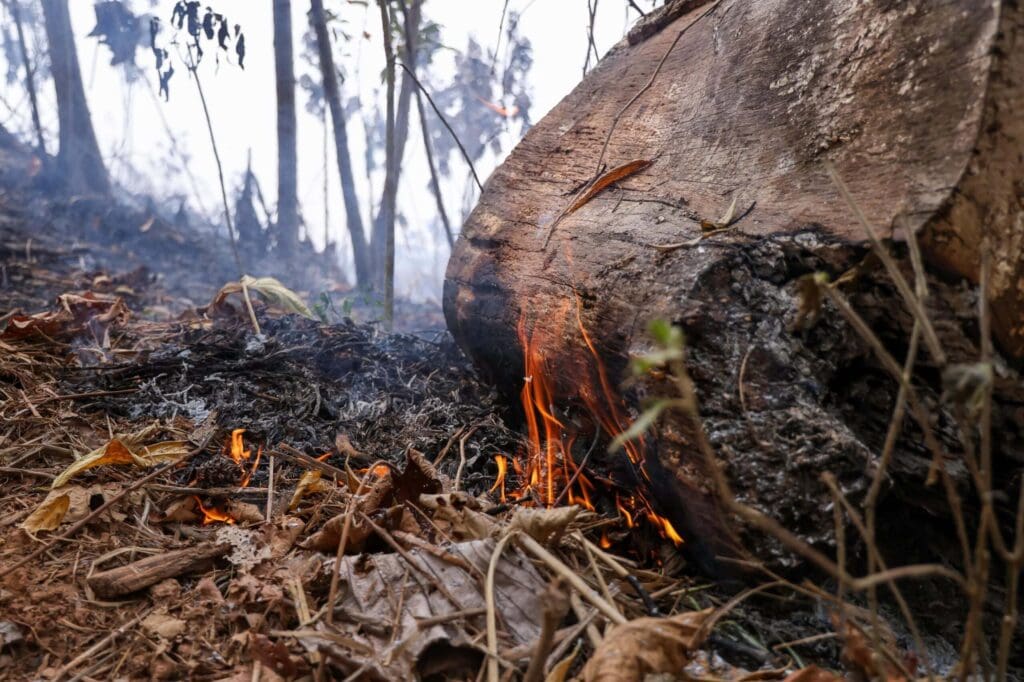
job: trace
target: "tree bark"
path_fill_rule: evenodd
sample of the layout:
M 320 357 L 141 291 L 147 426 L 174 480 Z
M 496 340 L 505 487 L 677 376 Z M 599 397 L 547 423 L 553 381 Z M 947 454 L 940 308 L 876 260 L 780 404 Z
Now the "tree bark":
M 299 224 L 297 186 L 297 132 L 293 43 L 291 13 L 291 0 L 273 0 L 275 69 L 277 100 L 278 180 L 278 204 L 277 219 L 278 245 L 287 253 L 293 253 L 299 241 Z
M 326 23 L 323 0 L 311 0 L 310 18 L 317 40 L 318 54 L 326 98 L 331 114 L 338 167 L 345 207 L 347 227 L 352 244 L 357 283 L 360 288 L 367 289 L 372 287 L 373 277 L 371 259 L 360 213 L 348 143 L 345 115 L 342 107 L 339 86 L 337 80 L 330 38 Z
M 375 262 L 379 263 L 378 270 L 383 273 L 388 256 L 388 242 L 393 243 L 397 209 L 397 192 L 400 180 L 403 157 L 408 135 L 411 100 L 415 85 L 407 75 L 403 76 L 393 120 L 393 136 L 389 148 L 386 166 L 386 176 L 378 213 L 374 222 L 373 241 L 373 249 Z M 402 54 L 402 58 L 409 67 L 414 69 L 416 61 L 416 41 L 420 25 L 422 0 L 413 0 L 403 16 L 403 29 L 406 40 Z M 388 279 L 386 273 L 383 278 Z M 385 288 L 389 285 L 385 282 Z
M 515 390 L 522 384 L 524 339 L 552 372 L 553 399 L 563 406 L 586 404 L 605 382 L 614 386 L 626 377 L 627 358 L 652 350 L 647 323 L 664 318 L 685 328 L 690 369 L 697 383 L 710 436 L 739 496 L 818 544 L 834 543 L 829 496 L 817 476 L 829 469 L 856 498 L 877 461 L 897 387 L 862 340 L 827 306 L 818 326 L 794 331 L 804 275 L 818 271 L 851 277 L 844 291 L 901 361 L 913 323 L 886 276 L 868 268 L 866 236 L 826 173 L 824 161 L 833 162 L 877 232 L 893 239 L 899 256 L 908 230 L 918 235 L 932 271 L 930 307 L 951 362 L 977 362 L 977 308 L 964 284 L 976 284 L 983 241 L 990 245 L 994 266 L 987 296 L 996 340 L 1008 360 L 1024 357 L 1024 210 L 1018 194 L 1024 171 L 1024 8 L 1008 0 L 989 3 L 900 2 L 676 0 L 640 21 L 564 101 L 536 125 L 489 180 L 455 247 L 446 275 L 444 305 L 449 327 L 464 351 L 500 386 Z M 708 540 L 733 523 L 716 505 L 685 426 L 667 423 L 650 448 L 667 474 L 651 481 L 667 515 L 712 556 L 733 551 L 732 543 Z M 894 488 L 918 510 L 945 507 L 941 496 L 921 485 L 930 464 L 919 434 L 908 424 L 894 454 Z M 1023 458 L 1016 373 L 997 379 L 995 447 L 1009 486 Z M 940 397 L 942 363 L 925 351 L 917 364 L 940 423 L 955 423 Z M 581 189 L 607 171 L 641 159 L 651 163 L 585 201 Z M 665 395 L 669 387 L 651 380 L 626 396 Z M 911 511 L 886 530 L 896 534 L 922 517 Z M 958 440 L 943 433 L 943 446 L 960 453 Z M 780 549 L 762 548 L 758 558 L 786 556 Z M 712 231 L 725 216 L 733 219 L 728 230 Z M 912 535 L 914 549 L 926 543 L 924 532 Z M 598 371 L 589 344 L 607 367 Z
M 61 181 L 69 191 L 108 194 L 110 190 L 109 178 L 101 156 L 92 123 L 84 90 L 69 12 L 67 0 L 42 0 L 45 19 L 45 25 L 51 61 L 51 70 L 56 91 L 60 132 L 60 143 L 57 161 L 57 170 Z

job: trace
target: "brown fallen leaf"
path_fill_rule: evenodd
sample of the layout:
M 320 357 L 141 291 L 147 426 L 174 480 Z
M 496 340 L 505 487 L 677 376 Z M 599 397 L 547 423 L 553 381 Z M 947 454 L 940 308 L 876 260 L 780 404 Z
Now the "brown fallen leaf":
M 163 462 L 175 461 L 187 455 L 192 446 L 186 441 L 169 441 L 155 444 L 141 449 L 141 454 L 137 454 L 121 439 L 116 438 L 105 445 L 79 458 L 54 480 L 51 487 L 55 489 L 63 486 L 72 478 L 83 471 L 100 466 L 134 464 L 142 468 L 148 468 Z
M 308 470 L 303 474 L 298 483 L 287 508 L 289 512 L 294 511 L 306 496 L 312 494 L 329 492 L 336 487 L 322 480 L 322 472 L 318 470 Z
M 570 214 L 581 208 L 596 196 L 613 184 L 631 176 L 649 167 L 653 161 L 643 159 L 631 161 L 612 169 L 602 175 L 574 201 L 566 211 L 565 215 Z
M 51 531 L 58 528 L 70 506 L 70 496 L 66 494 L 60 494 L 49 497 L 22 522 L 20 527 L 30 534 L 34 534 L 41 531 Z
M 701 626 L 713 614 L 713 608 L 700 611 L 682 613 L 668 618 L 643 617 L 613 627 L 595 651 L 583 670 L 583 682 L 642 682 L 648 674 L 681 672 L 688 662 L 689 652 L 700 646 L 702 637 Z
M 270 305 L 287 313 L 295 313 L 311 319 L 317 319 L 299 296 L 276 279 L 272 277 L 254 278 L 246 274 L 240 282 L 230 282 L 222 287 L 208 306 L 209 309 L 215 310 L 221 307 L 229 295 L 243 292 L 243 289 L 260 294 Z

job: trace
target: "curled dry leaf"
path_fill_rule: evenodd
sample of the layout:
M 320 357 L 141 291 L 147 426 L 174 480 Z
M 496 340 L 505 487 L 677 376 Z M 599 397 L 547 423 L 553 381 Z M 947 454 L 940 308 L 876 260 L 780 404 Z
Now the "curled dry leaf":
M 295 510 L 306 496 L 313 494 L 328 492 L 334 488 L 334 486 L 322 480 L 322 472 L 318 470 L 308 470 L 303 474 L 298 483 L 288 506 L 288 511 L 290 512 Z
M 487 538 L 491 536 L 497 525 L 493 518 L 479 511 L 480 506 L 476 499 L 463 492 L 453 492 L 444 494 L 421 495 L 419 501 L 422 507 L 432 512 L 435 519 L 446 523 L 450 526 L 450 534 L 457 539 L 471 540 Z
M 223 286 L 215 296 L 209 307 L 215 309 L 221 307 L 229 295 L 243 292 L 243 283 L 248 290 L 259 294 L 271 305 L 288 313 L 295 313 L 311 319 L 317 319 L 299 296 L 293 291 L 284 286 L 280 281 L 272 277 L 255 278 L 245 275 L 240 282 L 231 282 Z
M 581 510 L 579 506 L 573 506 L 550 508 L 523 508 L 516 511 L 511 523 L 512 528 L 521 530 L 543 544 L 556 543 L 564 533 L 569 524 L 577 517 Z
M 130 318 L 130 312 L 122 298 L 87 292 L 83 294 L 66 294 L 59 296 L 57 309 L 29 316 L 17 315 L 11 317 L 6 328 L 0 334 L 0 338 L 7 340 L 19 339 L 37 334 L 52 338 L 65 338 L 77 335 L 87 330 L 91 331 L 97 340 L 102 340 L 110 326 L 123 324 Z
M 31 534 L 43 531 L 51 531 L 56 529 L 64 518 L 70 506 L 70 496 L 65 493 L 48 496 L 21 524 L 20 527 Z
M 640 618 L 612 628 L 587 663 L 583 672 L 584 682 L 642 682 L 647 675 L 662 673 L 680 673 L 689 661 L 689 652 L 701 645 L 703 636 L 701 625 L 713 614 L 712 608 L 701 611 L 687 612 L 668 618 Z
M 115 464 L 134 464 L 142 468 L 148 468 L 160 463 L 179 460 L 190 452 L 190 444 L 185 441 L 171 441 L 159 443 L 142 449 L 142 454 L 136 454 L 120 439 L 114 439 L 105 445 L 85 455 L 77 460 L 54 480 L 51 487 L 55 489 L 64 486 L 71 478 L 84 471 L 96 467 Z

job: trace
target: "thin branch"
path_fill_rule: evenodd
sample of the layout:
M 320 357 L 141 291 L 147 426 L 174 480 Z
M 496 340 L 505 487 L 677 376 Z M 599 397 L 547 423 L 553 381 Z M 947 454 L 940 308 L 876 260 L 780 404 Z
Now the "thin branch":
M 479 190 L 482 191 L 483 187 L 475 169 L 473 162 L 456 134 L 427 91 L 406 64 L 399 63 L 417 87 L 426 97 L 432 108 L 455 142 L 459 149 L 471 172 L 474 180 Z

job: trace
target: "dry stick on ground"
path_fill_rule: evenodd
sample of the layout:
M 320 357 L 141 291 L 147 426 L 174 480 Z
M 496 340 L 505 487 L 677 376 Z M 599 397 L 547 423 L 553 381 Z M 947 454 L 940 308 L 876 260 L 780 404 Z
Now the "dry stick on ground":
M 507 534 L 498 541 L 491 556 L 486 576 L 484 597 L 486 610 L 487 664 L 487 672 L 488 682 L 499 682 L 498 663 L 495 588 L 494 584 L 496 569 L 505 546 L 516 536 L 514 531 Z
M 63 676 L 113 642 L 120 636 L 140 623 L 149 613 L 148 611 L 126 622 L 114 630 L 69 662 L 56 671 L 52 679 L 56 682 L 60 680 Z
M 261 330 L 254 311 L 245 278 L 246 273 L 239 253 L 227 195 L 222 163 L 220 157 L 213 128 L 212 121 L 198 71 L 198 63 L 192 52 L 191 43 L 188 47 L 189 61 L 186 66 L 192 76 L 197 88 L 205 118 L 217 169 L 223 205 L 224 215 L 233 256 L 239 273 L 239 278 L 243 296 L 254 331 L 259 334 Z
M 554 636 L 559 625 L 565 617 L 569 607 L 565 592 L 560 579 L 556 578 L 546 589 L 544 593 L 541 631 L 526 672 L 521 682 L 539 682 L 543 677 L 546 663 L 554 642 Z
M 15 563 L 0 570 L 0 578 L 4 577 L 51 549 L 60 542 L 67 540 L 82 528 L 128 495 L 164 473 L 188 461 L 204 449 L 212 436 L 206 438 L 202 444 L 188 453 L 180 461 L 159 467 L 149 474 L 134 483 L 110 499 L 76 523 L 60 535 L 39 546 L 38 548 Z
M 379 464 L 389 465 L 386 460 L 380 459 L 373 463 L 365 472 L 361 478 L 354 494 L 350 498 L 346 506 L 345 516 L 333 567 L 329 591 L 326 617 L 328 624 L 333 623 L 333 615 L 338 593 L 340 564 L 347 542 L 352 518 L 357 500 L 366 488 L 366 482 Z

